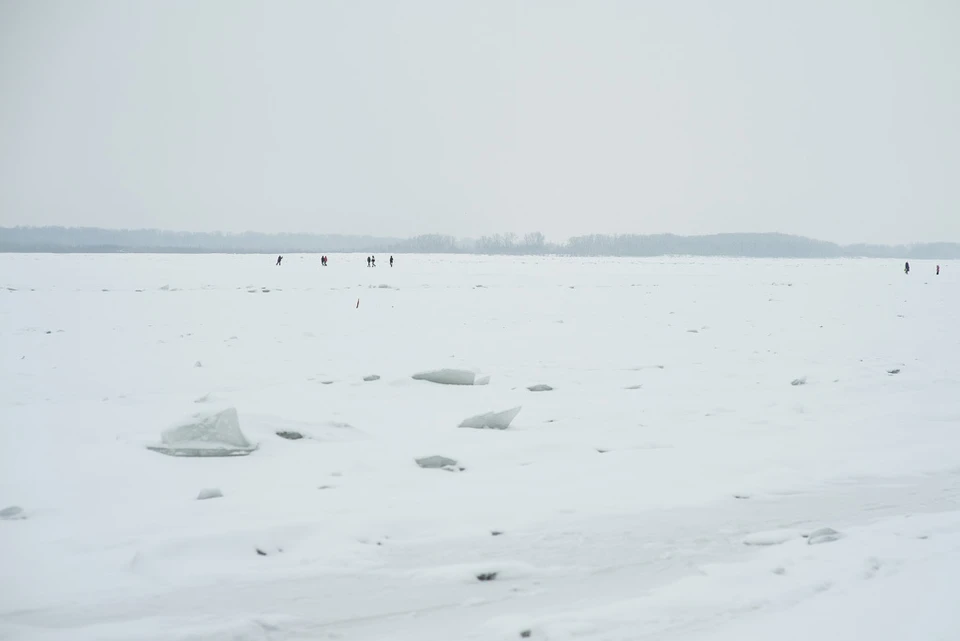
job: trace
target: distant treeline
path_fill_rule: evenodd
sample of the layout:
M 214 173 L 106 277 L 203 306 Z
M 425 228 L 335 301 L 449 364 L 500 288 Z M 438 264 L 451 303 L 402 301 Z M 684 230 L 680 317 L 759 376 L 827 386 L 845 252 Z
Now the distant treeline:
M 648 235 L 593 235 L 573 237 L 564 243 L 549 243 L 540 232 L 529 233 L 521 237 L 510 233 L 465 240 L 443 235 L 423 235 L 408 239 L 356 236 L 285 233 L 271 234 L 248 232 L 238 234 L 178 232 L 155 230 L 112 230 L 93 228 L 17 227 L 0 229 L 0 252 L 101 253 L 343 253 L 445 253 L 458 254 L 606 256 L 642 257 L 675 255 L 773 258 L 820 258 L 865 257 L 915 259 L 960 259 L 960 243 L 931 243 L 889 246 L 860 244 L 845 246 L 798 236 L 772 233 L 719 234 L 706 236 Z
M 95 228 L 37 227 L 17 227 L 13 228 L 0 228 L 0 251 L 6 252 L 103 253 L 129 252 L 134 253 L 301 253 L 365 252 L 370 248 L 393 244 L 396 239 L 361 236 L 318 235 L 290 233 L 272 234 L 249 232 L 232 234 L 216 232 L 206 233 L 153 230 L 115 230 Z

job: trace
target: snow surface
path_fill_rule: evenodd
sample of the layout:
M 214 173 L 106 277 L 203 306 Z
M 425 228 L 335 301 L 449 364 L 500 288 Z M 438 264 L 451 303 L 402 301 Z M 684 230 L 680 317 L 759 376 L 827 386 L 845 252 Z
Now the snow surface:
M 0 255 L 0 506 L 26 507 L 28 519 L 0 520 L 0 640 L 476 640 L 537 639 L 697 641 L 788 640 L 952 641 L 960 637 L 956 597 L 960 564 L 960 282 L 946 269 L 935 280 L 932 263 L 904 276 L 901 261 L 855 260 L 582 259 L 409 256 L 394 271 L 367 270 L 362 256 L 333 256 L 324 270 L 315 256 L 288 255 L 279 269 L 269 256 Z M 197 402 L 237 408 L 244 438 L 261 447 L 242 458 L 177 458 L 148 451 L 164 428 L 194 414 Z M 409 377 L 426 367 L 497 373 L 487 386 L 428 386 Z M 502 433 L 457 428 L 463 416 L 523 403 L 525 411 Z M 430 473 L 411 461 L 437 451 L 470 463 L 461 474 Z M 803 536 L 833 528 L 843 537 L 817 546 Z M 559 392 L 532 395 L 525 386 L 547 379 Z M 220 488 L 224 498 L 197 502 L 199 488 Z M 298 442 L 278 438 L 278 430 L 302 433 Z M 378 385 L 362 382 L 374 370 L 382 377 Z

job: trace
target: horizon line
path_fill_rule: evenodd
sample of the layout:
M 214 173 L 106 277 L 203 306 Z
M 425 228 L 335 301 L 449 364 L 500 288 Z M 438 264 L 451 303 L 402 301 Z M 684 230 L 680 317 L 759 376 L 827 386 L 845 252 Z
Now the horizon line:
M 200 231 L 169 229 L 154 227 L 123 228 L 117 227 L 45 225 L 18 225 L 14 226 L 0 226 L 0 233 L 19 230 L 34 231 L 67 230 L 91 232 L 126 233 L 160 233 L 181 235 L 234 237 L 248 235 L 258 235 L 267 237 L 296 236 L 319 238 L 351 239 L 401 243 L 418 239 L 437 238 L 451 239 L 456 242 L 476 242 L 486 239 L 509 239 L 517 246 L 522 247 L 525 234 L 541 234 L 542 244 L 559 247 L 569 244 L 571 240 L 595 237 L 600 238 L 646 238 L 669 237 L 683 239 L 695 239 L 731 236 L 776 236 L 828 244 L 843 248 L 849 248 L 861 246 L 883 248 L 907 247 L 929 245 L 960 245 L 960 240 L 938 240 L 900 241 L 895 243 L 869 242 L 865 241 L 845 242 L 832 241 L 790 232 L 772 231 L 756 232 L 738 231 L 686 234 L 671 232 L 594 232 L 568 236 L 558 241 L 550 241 L 539 231 L 521 233 L 513 232 L 496 232 L 487 235 L 471 236 L 460 236 L 439 232 L 430 232 L 404 236 L 376 235 L 365 233 L 333 233 L 302 231 L 262 231 L 250 229 L 242 231 L 224 231 L 220 230 Z

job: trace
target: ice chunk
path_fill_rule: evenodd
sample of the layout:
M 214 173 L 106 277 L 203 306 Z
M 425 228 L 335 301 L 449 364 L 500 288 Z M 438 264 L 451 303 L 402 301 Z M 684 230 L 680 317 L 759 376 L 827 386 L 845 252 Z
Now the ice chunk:
M 229 408 L 223 411 L 212 413 L 198 413 L 183 423 L 163 431 L 161 437 L 161 445 L 148 447 L 151 450 L 175 456 L 240 456 L 248 454 L 257 448 L 246 439 L 240 429 L 236 408 Z
M 450 369 L 440 369 L 431 371 L 421 372 L 413 375 L 413 379 L 448 385 L 483 385 L 489 382 L 489 376 L 485 377 L 478 377 L 476 373 L 470 370 Z
M 24 510 L 18 506 L 11 506 L 0 510 L 0 519 L 5 520 L 16 520 L 25 519 L 26 517 Z
M 800 386 L 804 385 L 808 382 L 807 381 L 806 377 L 801 377 L 793 380 L 791 383 L 792 386 Z
M 544 384 L 538 384 L 527 387 L 527 389 L 532 392 L 542 392 L 551 391 L 554 389 L 550 385 Z
M 490 412 L 466 419 L 458 426 L 464 428 L 487 429 L 507 429 L 510 424 L 523 408 L 519 406 L 511 409 L 499 412 Z
M 194 415 L 192 420 L 166 430 L 162 434 L 162 443 L 169 445 L 177 445 L 185 443 L 213 443 L 243 448 L 252 446 L 240 430 L 238 414 L 235 408 L 230 408 L 214 413 L 199 413 Z
M 363 380 L 366 382 L 371 382 L 375 381 L 380 380 L 381 377 L 378 375 L 372 374 L 374 375 L 369 375 L 364 377 Z
M 303 438 L 303 434 L 299 432 L 291 430 L 280 430 L 275 433 L 282 438 L 289 440 L 298 440 Z
M 415 461 L 421 468 L 434 469 L 438 469 L 457 466 L 457 461 L 443 456 L 434 455 L 415 459 Z
M 209 488 L 205 489 L 202 489 L 198 495 L 196 500 L 203 500 L 223 497 L 222 491 L 218 488 Z
M 836 541 L 843 537 L 843 535 L 832 528 L 826 527 L 815 530 L 809 534 L 807 542 L 810 545 L 814 545 Z

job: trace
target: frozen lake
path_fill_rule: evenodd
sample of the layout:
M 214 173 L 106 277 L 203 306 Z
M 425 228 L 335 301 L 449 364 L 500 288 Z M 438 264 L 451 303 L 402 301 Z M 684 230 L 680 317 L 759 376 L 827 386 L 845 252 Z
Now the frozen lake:
M 325 269 L 317 256 L 236 255 L 0 255 L 0 509 L 19 505 L 21 518 L 0 519 L 0 639 L 448 640 L 453 639 L 717 640 L 752 639 L 960 639 L 955 600 L 960 549 L 960 276 L 953 265 L 913 260 L 909 277 L 895 260 L 642 259 L 399 255 L 367 269 L 362 255 L 332 255 Z M 258 448 L 246 457 L 180 458 L 149 451 L 165 429 L 194 415 L 234 407 L 244 436 Z M 453 386 L 412 379 L 413 374 L 446 367 L 490 375 L 488 385 Z M 458 428 L 468 416 L 523 407 L 506 430 Z M 421 469 L 413 459 L 435 454 L 457 460 L 454 470 Z M 805 535 L 825 526 L 840 531 L 840 539 L 810 546 Z M 195 500 L 206 487 L 222 490 L 222 498 Z M 306 438 L 285 440 L 276 431 L 296 431 Z

